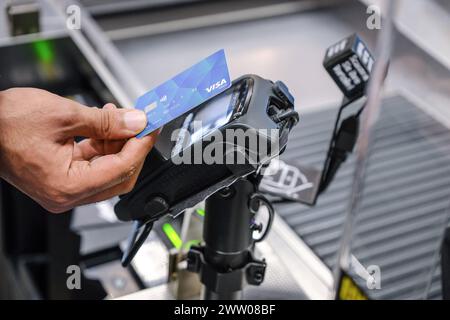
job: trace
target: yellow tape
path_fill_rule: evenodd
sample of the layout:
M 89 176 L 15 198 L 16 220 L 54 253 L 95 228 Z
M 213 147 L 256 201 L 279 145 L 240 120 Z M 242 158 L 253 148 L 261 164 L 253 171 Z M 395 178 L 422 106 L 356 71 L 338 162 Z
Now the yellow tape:
M 344 274 L 343 274 L 340 285 L 338 295 L 339 300 L 369 300 L 369 299 L 366 294 L 362 291 L 350 277 Z

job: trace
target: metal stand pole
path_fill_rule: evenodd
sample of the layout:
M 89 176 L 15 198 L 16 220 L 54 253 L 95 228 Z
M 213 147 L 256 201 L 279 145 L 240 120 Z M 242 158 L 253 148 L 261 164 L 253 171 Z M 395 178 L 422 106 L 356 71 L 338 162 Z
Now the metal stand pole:
M 221 190 L 206 200 L 206 211 L 203 231 L 205 244 L 200 247 L 192 247 L 188 254 L 188 269 L 199 274 L 204 286 L 203 299 L 216 300 L 226 299 L 233 300 L 242 298 L 242 289 L 247 284 L 259 285 L 263 282 L 266 265 L 264 261 L 256 260 L 253 256 L 254 241 L 252 235 L 255 226 L 253 222 L 254 212 L 258 209 L 249 207 L 253 205 L 250 200 L 252 195 L 256 192 L 256 185 L 247 179 L 241 179 L 231 186 Z

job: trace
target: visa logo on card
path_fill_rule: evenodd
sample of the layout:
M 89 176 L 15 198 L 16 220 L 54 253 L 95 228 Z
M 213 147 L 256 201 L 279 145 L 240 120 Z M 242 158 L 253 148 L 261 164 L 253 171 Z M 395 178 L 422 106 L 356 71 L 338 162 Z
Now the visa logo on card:
M 137 135 L 138 139 L 152 132 L 222 92 L 229 88 L 231 84 L 227 65 L 224 50 L 222 49 L 208 57 L 138 98 L 135 107 L 145 112 L 147 116 L 147 125 L 145 129 Z

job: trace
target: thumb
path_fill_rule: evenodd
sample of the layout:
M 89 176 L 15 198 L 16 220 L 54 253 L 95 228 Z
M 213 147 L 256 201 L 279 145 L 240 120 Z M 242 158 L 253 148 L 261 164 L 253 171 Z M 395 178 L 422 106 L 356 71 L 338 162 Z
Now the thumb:
M 134 109 L 116 109 L 112 104 L 108 104 L 102 109 L 81 106 L 77 106 L 75 125 L 71 134 L 98 139 L 113 140 L 131 138 L 143 130 L 147 124 L 147 119 L 145 113 L 142 111 Z

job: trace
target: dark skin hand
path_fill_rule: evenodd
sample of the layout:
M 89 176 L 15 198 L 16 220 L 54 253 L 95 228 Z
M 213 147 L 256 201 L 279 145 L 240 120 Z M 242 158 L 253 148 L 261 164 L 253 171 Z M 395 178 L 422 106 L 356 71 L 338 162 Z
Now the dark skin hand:
M 133 137 L 146 127 L 146 118 L 144 113 L 138 110 L 118 109 L 112 104 L 107 104 L 101 109 L 87 107 L 78 103 L 42 90 L 30 88 L 14 88 L 0 92 L 0 177 L 4 179 L 32 198 L 49 211 L 55 213 L 64 212 L 76 206 L 101 201 L 131 191 L 142 168 L 144 160 L 156 141 L 157 132 L 140 139 Z M 87 138 L 77 144 L 74 138 L 80 136 Z

